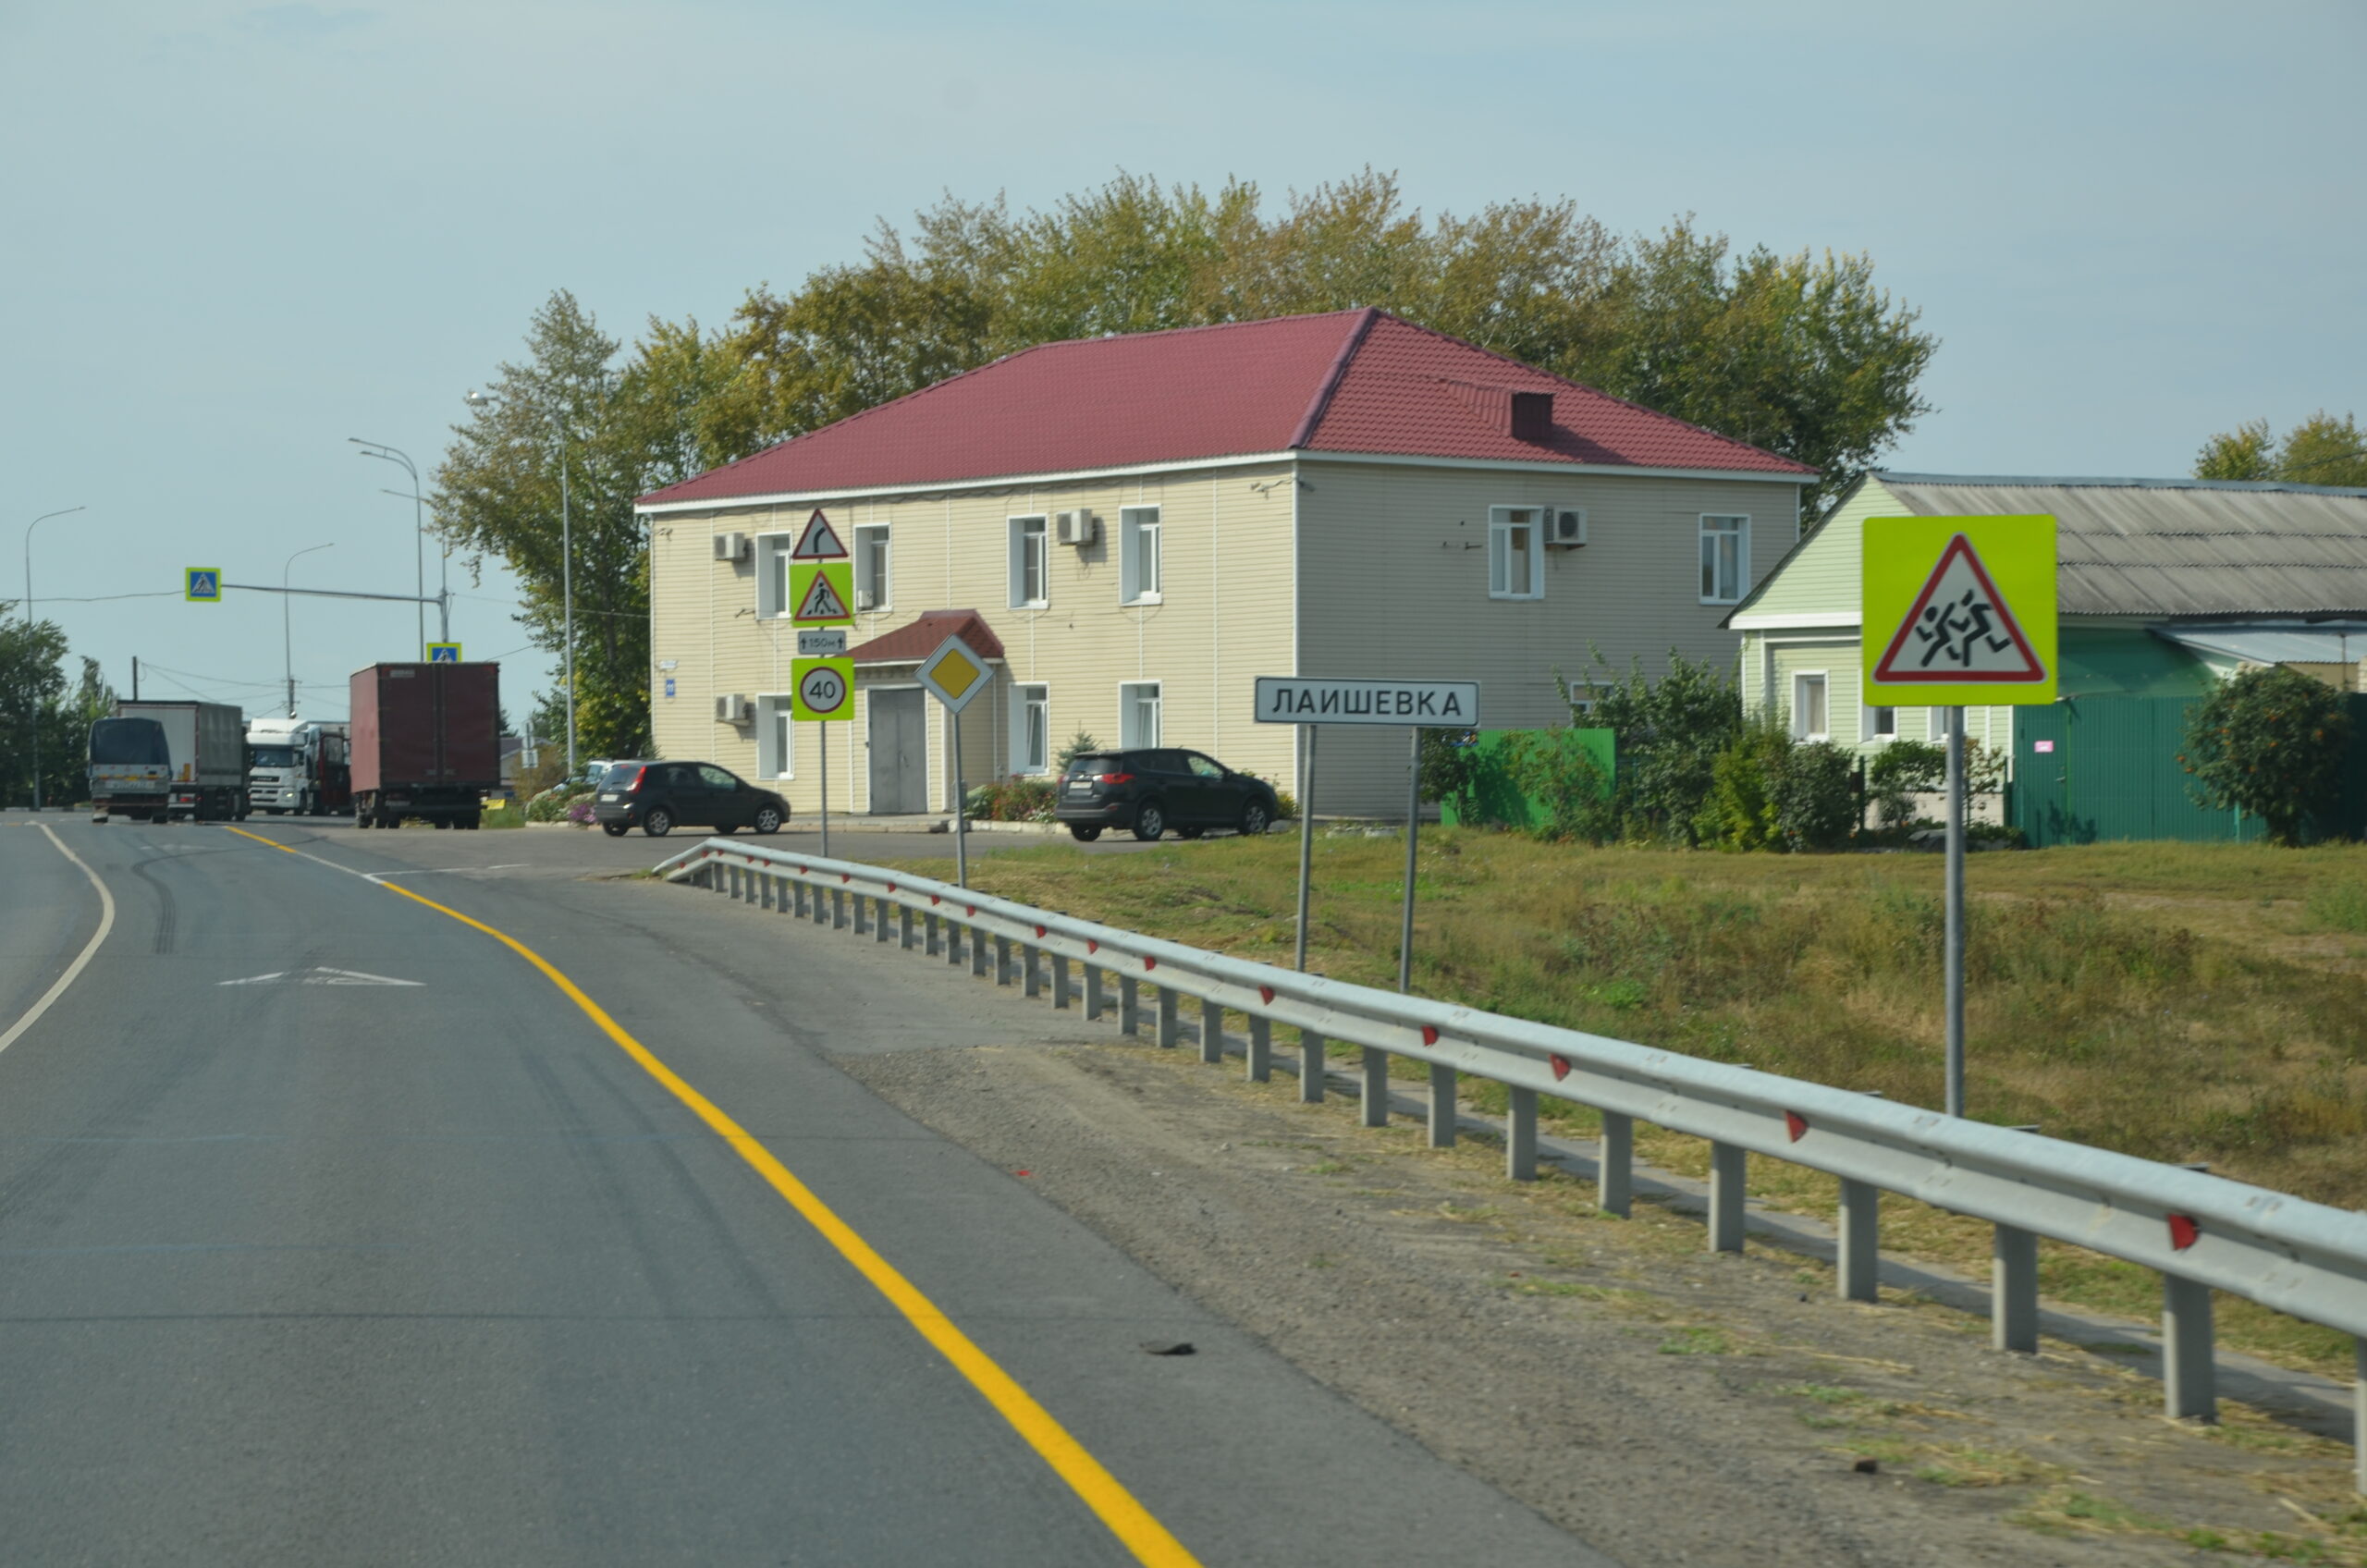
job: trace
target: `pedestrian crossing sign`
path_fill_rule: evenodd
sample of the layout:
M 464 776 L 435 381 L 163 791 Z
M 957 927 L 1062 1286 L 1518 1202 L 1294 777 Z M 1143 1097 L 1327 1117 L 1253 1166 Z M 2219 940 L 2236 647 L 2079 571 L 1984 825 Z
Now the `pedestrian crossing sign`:
M 203 603 L 220 603 L 222 599 L 219 569 L 187 568 L 185 571 L 185 599 L 190 602 Z
M 1938 706 L 2053 704 L 2057 692 L 2057 521 L 2051 516 L 1871 518 L 1865 521 L 1861 545 L 1861 650 L 1864 702 L 1872 706 L 1904 702 Z
M 456 643 L 439 643 L 427 645 L 428 662 L 442 662 L 456 663 L 462 662 L 462 644 Z
M 853 619 L 852 565 L 843 561 L 793 562 L 791 570 L 791 623 L 800 627 L 849 623 Z

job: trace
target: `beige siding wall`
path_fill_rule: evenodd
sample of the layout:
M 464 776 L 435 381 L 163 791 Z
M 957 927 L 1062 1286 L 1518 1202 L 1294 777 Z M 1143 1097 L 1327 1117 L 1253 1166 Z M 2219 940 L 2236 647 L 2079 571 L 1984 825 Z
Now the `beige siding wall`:
M 1255 675 L 1290 672 L 1294 620 L 1289 571 L 1293 501 L 1285 466 L 1208 470 L 1097 484 L 824 503 L 823 509 L 850 545 L 858 527 L 887 525 L 893 548 L 888 605 L 859 617 L 850 641 L 857 645 L 937 609 L 978 609 L 1006 647 L 996 688 L 975 701 L 963 717 L 963 775 L 975 785 L 1012 767 L 1014 687 L 1024 682 L 1048 687 L 1051 752 L 1082 729 L 1106 745 L 1121 741 L 1120 682 L 1152 680 L 1161 684 L 1164 743 L 1199 749 L 1284 784 L 1292 784 L 1292 732 L 1251 722 Z M 664 755 L 707 758 L 753 777 L 758 773 L 759 731 L 714 722 L 716 694 L 786 695 L 796 641 L 789 622 L 760 612 L 759 584 L 774 546 L 792 543 L 814 506 L 802 503 L 655 519 L 652 588 L 654 734 Z M 1097 543 L 1081 548 L 1050 543 L 1044 607 L 1010 607 L 1010 518 L 1088 508 L 1099 522 Z M 829 728 L 831 810 L 868 811 L 866 693 L 875 687 L 912 684 L 911 667 L 859 668 L 856 718 Z M 1162 593 L 1157 605 L 1122 606 L 1118 543 L 1122 507 L 1160 508 Z M 817 726 L 795 725 L 793 776 L 779 783 L 800 816 L 819 807 Z M 950 804 L 941 709 L 927 708 L 928 798 L 934 810 Z M 758 537 L 754 564 L 714 561 L 712 536 L 735 530 Z M 662 695 L 668 672 L 676 678 L 675 696 Z
M 1622 674 L 1636 657 L 1650 674 L 1665 670 L 1669 650 L 1733 668 L 1740 639 L 1717 624 L 1734 606 L 1699 603 L 1699 518 L 1705 513 L 1749 516 L 1752 582 L 1797 540 L 1797 487 L 1768 483 L 1482 471 L 1319 461 L 1304 464 L 1299 531 L 1302 674 L 1475 679 L 1482 683 L 1482 723 L 1489 728 L 1541 727 L 1569 718 L 1553 684 L 1556 670 L 1576 682 L 1591 671 L 1590 643 Z M 1316 795 L 1320 812 L 1402 815 L 1406 796 L 1408 740 L 1403 729 L 1335 726 L 1323 729 Z M 1489 509 L 1501 505 L 1585 509 L 1589 541 L 1583 548 L 1546 551 L 1542 599 L 1504 601 L 1489 597 Z

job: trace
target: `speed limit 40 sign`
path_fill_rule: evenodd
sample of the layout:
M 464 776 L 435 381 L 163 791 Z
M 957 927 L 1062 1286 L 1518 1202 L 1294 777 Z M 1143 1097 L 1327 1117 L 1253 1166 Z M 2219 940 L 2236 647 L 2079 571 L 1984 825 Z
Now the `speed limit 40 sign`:
M 792 659 L 792 718 L 798 722 L 822 722 L 845 720 L 852 717 L 852 663 L 849 657 L 814 657 Z

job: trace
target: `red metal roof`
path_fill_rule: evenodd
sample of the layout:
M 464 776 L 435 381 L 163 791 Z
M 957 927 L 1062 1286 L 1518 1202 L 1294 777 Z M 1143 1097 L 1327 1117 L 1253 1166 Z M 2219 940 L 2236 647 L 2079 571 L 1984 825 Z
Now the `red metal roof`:
M 653 505 L 949 484 L 999 477 L 1173 463 L 1302 449 L 1324 451 L 1812 475 L 1804 465 L 1505 359 L 1377 310 L 1356 311 L 1048 344 L 1029 349 L 643 497 Z M 1516 391 L 1554 395 L 1551 439 L 1529 443 L 1510 435 L 1510 395 Z
M 958 635 L 981 656 L 998 660 L 1004 657 L 1004 646 L 975 608 L 926 611 L 914 621 L 851 649 L 848 656 L 855 663 L 868 665 L 920 662 L 936 650 L 948 636 Z

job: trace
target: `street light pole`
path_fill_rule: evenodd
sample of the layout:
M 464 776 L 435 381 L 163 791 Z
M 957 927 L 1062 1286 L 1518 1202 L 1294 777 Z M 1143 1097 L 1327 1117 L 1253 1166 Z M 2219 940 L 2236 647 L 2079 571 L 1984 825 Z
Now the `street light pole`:
M 334 541 L 304 548 L 292 554 L 283 565 L 283 625 L 285 668 L 288 690 L 288 717 L 292 720 L 297 717 L 296 682 L 292 670 L 292 619 L 290 608 L 293 595 L 288 592 L 289 570 L 294 559 L 303 555 L 333 547 Z
M 567 441 L 563 430 L 553 429 L 552 436 L 559 471 L 562 509 L 563 663 L 567 727 L 567 777 L 573 778 L 577 766 L 577 741 L 575 643 L 572 629 L 571 560 L 571 513 Z M 473 389 L 464 394 L 464 400 L 472 409 L 484 410 L 501 401 L 501 394 Z
M 425 656 L 424 623 L 423 508 L 418 490 L 418 472 L 412 460 L 399 450 L 384 444 L 350 436 L 348 441 L 363 448 L 362 455 L 400 464 L 410 476 L 415 507 L 415 561 L 419 604 L 417 610 L 417 631 L 418 656 Z
M 449 620 L 451 594 L 448 585 L 448 563 L 451 551 L 448 542 L 441 542 L 439 562 L 439 593 L 436 599 L 439 608 L 440 642 L 448 643 L 452 640 Z M 416 506 L 420 498 L 415 491 L 400 492 L 383 488 L 381 492 L 396 498 L 413 498 Z
M 33 809 L 37 812 L 43 807 L 40 750 L 41 717 L 36 670 L 36 683 L 29 690 Z M 33 628 L 33 596 L 30 547 L 33 532 L 41 521 L 86 509 L 84 505 L 38 516 L 27 526 L 24 547 L 26 623 L 29 636 Z

